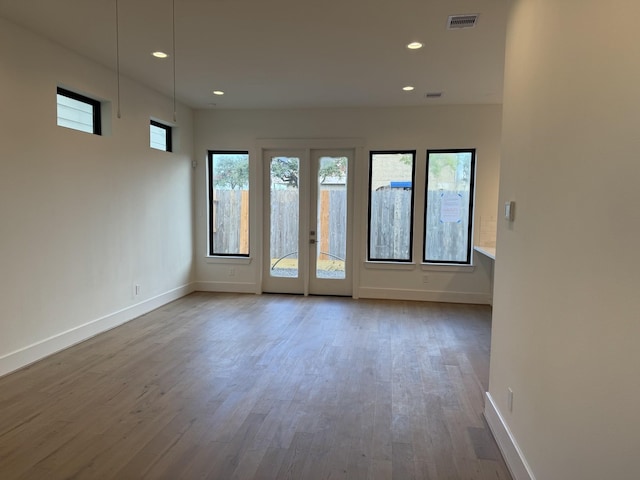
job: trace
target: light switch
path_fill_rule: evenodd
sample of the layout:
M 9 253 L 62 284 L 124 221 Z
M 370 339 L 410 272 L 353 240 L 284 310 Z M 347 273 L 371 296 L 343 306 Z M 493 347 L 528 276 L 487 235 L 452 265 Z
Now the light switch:
M 511 201 L 507 202 L 505 202 L 505 219 L 509 221 L 513 221 L 514 220 L 515 208 L 515 202 Z

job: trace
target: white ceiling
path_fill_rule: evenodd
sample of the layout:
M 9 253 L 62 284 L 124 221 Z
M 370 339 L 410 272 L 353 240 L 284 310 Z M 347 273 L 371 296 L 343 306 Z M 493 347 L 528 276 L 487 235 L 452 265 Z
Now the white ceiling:
M 502 103 L 505 28 L 510 0 L 175 0 L 175 29 L 176 97 L 193 108 L 287 108 Z M 115 70 L 116 60 L 116 0 L 0 0 L 0 15 Z M 173 57 L 159 61 L 150 55 L 158 49 L 172 54 L 172 0 L 118 0 L 121 73 L 171 96 L 173 91 Z M 448 15 L 454 14 L 480 14 L 477 27 L 461 30 L 446 29 Z M 412 41 L 422 41 L 424 48 L 412 52 L 405 47 Z M 441 99 L 425 99 L 425 92 L 445 92 Z M 225 91 L 225 96 L 213 96 L 214 88 Z M 404 85 L 414 85 L 415 91 L 401 91 Z

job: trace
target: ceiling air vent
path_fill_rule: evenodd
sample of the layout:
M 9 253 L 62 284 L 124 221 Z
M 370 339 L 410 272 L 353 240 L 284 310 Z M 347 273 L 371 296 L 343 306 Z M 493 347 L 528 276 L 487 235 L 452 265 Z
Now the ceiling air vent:
M 457 29 L 472 28 L 476 26 L 479 14 L 466 14 L 464 15 L 453 15 L 448 17 L 447 25 L 447 29 Z
M 443 93 L 444 92 L 428 92 L 425 94 L 425 98 L 429 99 L 440 98 L 442 97 Z

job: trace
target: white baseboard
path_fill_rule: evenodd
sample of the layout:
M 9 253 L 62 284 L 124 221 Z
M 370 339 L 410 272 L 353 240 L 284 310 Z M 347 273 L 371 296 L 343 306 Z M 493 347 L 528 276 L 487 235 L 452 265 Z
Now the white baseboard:
M 209 281 L 199 281 L 194 283 L 194 290 L 197 291 L 211 292 L 232 293 L 259 293 L 257 285 L 251 282 L 231 282 Z
M 490 299 L 488 295 L 475 293 L 414 290 L 381 288 L 367 287 L 361 287 L 355 291 L 353 298 L 385 299 L 394 300 L 427 301 L 450 303 L 456 303 L 490 305 Z M 194 283 L 194 291 L 230 293 L 261 293 L 257 284 L 252 282 L 205 281 L 198 281 Z
M 536 480 L 523 454 L 511 432 L 495 404 L 489 392 L 486 392 L 486 398 L 484 416 L 497 443 L 514 480 Z
M 359 298 L 422 301 L 427 301 L 449 303 L 480 304 L 483 305 L 489 305 L 489 297 L 485 294 L 462 292 L 430 291 L 418 290 L 396 289 L 368 287 L 359 287 L 358 292 Z
M 28 346 L 0 357 L 0 376 L 5 375 L 90 338 L 120 325 L 195 291 L 193 284 L 187 284 L 110 314 L 40 341 Z

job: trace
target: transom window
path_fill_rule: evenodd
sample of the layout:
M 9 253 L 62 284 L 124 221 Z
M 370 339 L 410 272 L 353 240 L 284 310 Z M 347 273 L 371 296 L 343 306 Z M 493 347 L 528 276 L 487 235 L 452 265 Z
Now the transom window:
M 101 135 L 101 103 L 97 100 L 85 96 L 60 87 L 57 87 L 57 125 L 60 126 L 98 135 Z
M 169 126 L 153 120 L 150 120 L 150 147 L 156 149 L 169 152 L 172 152 L 172 128 Z

